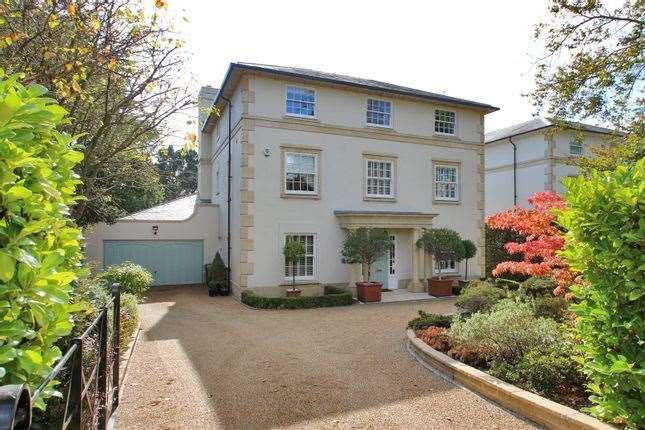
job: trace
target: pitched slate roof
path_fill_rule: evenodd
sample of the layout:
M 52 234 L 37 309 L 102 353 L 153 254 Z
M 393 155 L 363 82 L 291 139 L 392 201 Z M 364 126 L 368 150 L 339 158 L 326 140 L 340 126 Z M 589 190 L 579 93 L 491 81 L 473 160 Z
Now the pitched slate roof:
M 232 63 L 231 66 L 249 70 L 253 70 L 309 79 L 332 83 L 349 85 L 366 89 L 378 90 L 395 94 L 406 95 L 446 102 L 465 105 L 473 107 L 482 108 L 491 112 L 499 109 L 489 104 L 458 98 L 452 97 L 441 94 L 426 91 L 397 85 L 374 80 L 360 78 L 344 75 L 319 71 L 303 68 L 281 66 L 252 63 Z
M 191 216 L 195 210 L 196 198 L 196 194 L 185 196 L 154 207 L 130 214 L 119 219 L 118 221 L 180 221 L 185 220 Z
M 538 118 L 540 117 L 501 129 L 490 132 L 485 134 L 485 143 L 489 143 L 543 129 L 558 125 L 556 122 L 546 118 Z M 577 122 L 568 122 L 564 125 L 571 129 L 579 130 L 604 134 L 618 134 L 617 131 L 610 129 Z

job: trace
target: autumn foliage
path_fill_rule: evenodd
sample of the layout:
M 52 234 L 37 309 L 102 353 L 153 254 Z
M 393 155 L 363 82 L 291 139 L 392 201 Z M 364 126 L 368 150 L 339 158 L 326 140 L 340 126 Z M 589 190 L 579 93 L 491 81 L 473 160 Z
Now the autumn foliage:
M 498 264 L 492 273 L 496 278 L 506 273 L 542 277 L 551 277 L 557 281 L 558 286 L 553 293 L 557 295 L 564 292 L 565 288 L 573 282 L 575 275 L 558 255 L 565 245 L 563 233 L 555 222 L 556 212 L 565 208 L 565 201 L 558 195 L 549 191 L 535 193 L 528 200 L 531 208 L 516 207 L 490 216 L 487 220 L 488 226 L 492 229 L 510 230 L 525 237 L 525 242 L 509 242 L 504 246 L 509 254 L 519 254 L 523 256 L 522 261 L 506 261 Z

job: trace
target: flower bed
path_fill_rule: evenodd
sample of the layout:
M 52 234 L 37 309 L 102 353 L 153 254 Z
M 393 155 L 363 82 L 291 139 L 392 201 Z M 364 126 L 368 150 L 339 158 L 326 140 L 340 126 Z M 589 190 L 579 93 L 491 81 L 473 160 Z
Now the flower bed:
M 351 292 L 331 287 L 325 287 L 325 294 L 321 296 L 293 297 L 292 298 L 284 297 L 261 297 L 249 291 L 244 291 L 241 296 L 241 301 L 246 304 L 252 307 L 262 309 L 301 309 L 323 307 L 344 306 L 353 304 L 353 297 Z

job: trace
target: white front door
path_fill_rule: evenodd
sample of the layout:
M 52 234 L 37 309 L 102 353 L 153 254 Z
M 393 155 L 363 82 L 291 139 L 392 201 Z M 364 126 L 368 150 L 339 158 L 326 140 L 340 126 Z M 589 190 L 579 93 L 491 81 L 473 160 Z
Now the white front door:
M 394 289 L 398 289 L 398 279 L 396 259 L 396 238 L 393 234 L 390 237 L 392 241 L 389 252 L 388 265 L 388 271 L 389 275 L 388 280 L 388 289 L 392 290 Z

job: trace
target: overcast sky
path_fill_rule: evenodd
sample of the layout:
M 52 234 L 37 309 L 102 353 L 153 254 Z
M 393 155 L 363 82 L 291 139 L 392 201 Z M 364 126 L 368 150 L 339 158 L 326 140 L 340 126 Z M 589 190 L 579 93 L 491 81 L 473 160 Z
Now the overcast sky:
M 546 16 L 546 0 L 357 1 L 257 1 L 169 0 L 169 13 L 187 17 L 188 22 L 179 21 L 179 29 L 191 54 L 187 67 L 195 79 L 193 92 L 201 85 L 220 86 L 229 63 L 239 61 L 302 67 L 382 81 L 492 104 L 502 109 L 485 117 L 486 130 L 490 131 L 530 119 L 534 111 L 529 99 L 523 95 L 531 91 L 535 69 L 534 63 L 541 50 L 533 39 L 534 26 Z M 177 135 L 183 135 L 193 127 L 189 127 L 184 131 L 178 130 Z

